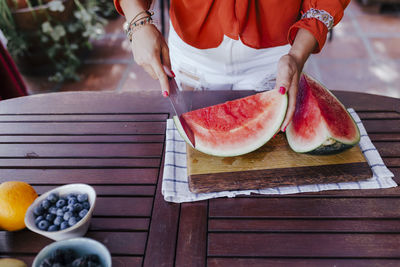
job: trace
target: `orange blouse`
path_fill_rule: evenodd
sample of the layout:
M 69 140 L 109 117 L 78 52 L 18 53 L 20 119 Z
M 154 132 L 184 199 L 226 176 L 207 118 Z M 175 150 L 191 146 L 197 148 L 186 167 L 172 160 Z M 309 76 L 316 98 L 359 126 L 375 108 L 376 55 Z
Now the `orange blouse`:
M 182 40 L 192 46 L 200 49 L 215 48 L 222 42 L 224 35 L 236 40 L 240 39 L 245 45 L 254 48 L 265 48 L 283 45 L 288 43 L 292 44 L 299 28 L 304 28 L 311 32 L 318 42 L 318 46 L 314 52 L 319 52 L 325 43 L 328 30 L 339 22 L 343 15 L 343 11 L 351 0 L 244 0 L 171 0 L 170 16 L 173 27 Z M 117 0 L 113 0 L 118 11 L 123 14 Z

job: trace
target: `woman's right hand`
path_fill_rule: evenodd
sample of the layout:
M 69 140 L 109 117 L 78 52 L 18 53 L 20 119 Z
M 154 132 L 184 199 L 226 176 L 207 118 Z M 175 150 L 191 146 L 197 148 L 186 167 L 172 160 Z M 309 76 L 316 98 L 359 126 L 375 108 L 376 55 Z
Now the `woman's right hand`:
M 167 74 L 163 66 L 168 70 L 171 70 L 171 65 L 169 55 L 169 50 L 166 41 L 158 29 L 152 24 L 145 24 L 139 28 L 133 33 L 131 46 L 135 62 L 139 65 L 143 67 L 148 74 L 155 79 L 158 79 L 164 96 L 168 96 L 169 92 L 169 87 Z

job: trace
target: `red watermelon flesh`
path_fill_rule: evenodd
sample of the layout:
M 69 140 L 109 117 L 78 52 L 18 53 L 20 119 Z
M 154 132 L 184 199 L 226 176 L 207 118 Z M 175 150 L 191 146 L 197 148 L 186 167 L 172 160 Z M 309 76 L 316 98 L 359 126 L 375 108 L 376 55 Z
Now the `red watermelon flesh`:
M 245 154 L 255 150 L 260 147 L 273 137 L 280 127 L 286 114 L 287 104 L 287 96 L 281 94 L 276 90 L 256 94 L 254 95 L 217 105 L 196 110 L 183 114 L 182 117 L 186 124 L 191 130 L 194 136 L 194 148 L 200 151 L 211 155 L 220 156 L 235 156 Z M 174 120 L 180 133 L 187 142 L 188 140 L 180 122 L 175 115 Z
M 345 108 L 333 94 L 316 80 L 303 73 L 300 80 L 295 112 L 292 120 L 287 129 L 286 133 L 289 144 L 294 151 L 303 153 L 322 154 L 331 154 L 338 153 L 353 146 L 359 142 L 360 136 L 358 128 L 355 122 Z

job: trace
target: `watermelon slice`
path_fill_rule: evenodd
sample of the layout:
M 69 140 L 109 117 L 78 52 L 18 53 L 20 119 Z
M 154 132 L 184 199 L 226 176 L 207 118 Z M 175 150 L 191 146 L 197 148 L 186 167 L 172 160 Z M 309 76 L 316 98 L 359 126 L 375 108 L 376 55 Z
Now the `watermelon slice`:
M 290 146 L 294 151 L 302 153 L 319 154 L 335 154 L 352 147 L 358 143 L 360 139 L 360 135 L 358 127 L 346 109 L 332 93 L 320 83 L 306 74 L 302 74 L 299 85 L 299 90 L 294 115 L 291 122 L 288 126 L 286 132 L 287 139 Z
M 173 119 L 180 134 L 187 143 L 191 144 L 182 126 L 181 121 L 185 122 L 185 127 L 189 127 L 194 137 L 194 148 L 204 153 L 216 156 L 222 156 L 227 157 L 245 154 L 254 151 L 270 140 L 280 128 L 285 116 L 288 102 L 287 96 L 279 93 L 278 90 L 272 90 L 212 106 L 196 110 L 182 114 L 181 120 L 176 115 Z

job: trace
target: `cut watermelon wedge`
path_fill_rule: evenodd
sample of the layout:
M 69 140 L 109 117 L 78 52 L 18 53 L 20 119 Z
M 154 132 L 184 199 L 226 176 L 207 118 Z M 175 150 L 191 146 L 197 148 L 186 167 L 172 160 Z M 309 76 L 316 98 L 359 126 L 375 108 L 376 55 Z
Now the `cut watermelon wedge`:
M 226 157 L 242 155 L 256 150 L 267 142 L 278 132 L 285 117 L 288 101 L 287 96 L 279 93 L 277 89 L 226 102 L 221 104 L 200 109 L 189 112 L 182 115 L 183 120 L 186 122 L 186 127 L 189 127 L 194 136 L 194 148 L 204 153 L 216 156 L 222 156 Z M 179 119 L 175 116 L 173 119 L 178 130 L 183 139 L 190 145 L 190 142 L 185 132 Z
M 287 139 L 290 146 L 294 151 L 302 153 L 319 154 L 335 154 L 350 148 L 358 143 L 360 139 L 359 129 L 353 119 L 339 100 L 326 88 L 320 83 L 306 74 L 302 74 L 300 80 L 295 112 L 291 122 L 288 126 L 286 132 Z

